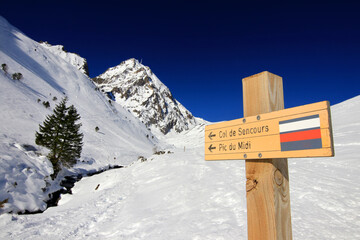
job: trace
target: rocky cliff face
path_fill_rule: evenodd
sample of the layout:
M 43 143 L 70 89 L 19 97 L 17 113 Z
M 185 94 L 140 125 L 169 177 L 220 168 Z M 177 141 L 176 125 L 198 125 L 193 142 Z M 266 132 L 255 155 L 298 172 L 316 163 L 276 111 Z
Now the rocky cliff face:
M 147 127 L 159 129 L 163 134 L 167 134 L 171 130 L 178 132 L 189 129 L 196 125 L 201 120 L 197 119 L 183 106 L 174 98 L 170 91 L 152 72 L 149 67 L 143 65 L 137 60 L 132 58 L 123 62 L 117 66 L 109 69 L 105 72 L 97 77 L 93 78 L 93 80 L 100 90 L 107 94 L 112 100 L 128 109 L 131 113 L 140 119 Z

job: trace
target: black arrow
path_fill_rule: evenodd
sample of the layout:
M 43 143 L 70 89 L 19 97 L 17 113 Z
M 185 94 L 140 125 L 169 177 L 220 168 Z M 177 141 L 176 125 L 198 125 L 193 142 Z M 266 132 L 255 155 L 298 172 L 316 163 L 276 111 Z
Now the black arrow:
M 213 136 L 214 138 L 216 135 L 217 134 L 212 134 L 212 133 L 211 131 L 208 137 L 209 137 L 211 141 Z
M 212 147 L 212 144 L 211 144 L 208 149 L 209 149 L 209 150 L 211 153 L 213 149 L 216 149 L 216 147 Z

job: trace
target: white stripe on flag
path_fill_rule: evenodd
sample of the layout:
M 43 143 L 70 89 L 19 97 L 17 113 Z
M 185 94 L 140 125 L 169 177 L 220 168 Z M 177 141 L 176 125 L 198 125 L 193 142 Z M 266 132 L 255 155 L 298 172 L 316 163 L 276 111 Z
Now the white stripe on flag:
M 320 119 L 318 118 L 314 118 L 312 119 L 302 120 L 288 123 L 280 124 L 280 133 L 294 131 L 299 131 L 305 129 L 315 128 L 320 127 Z

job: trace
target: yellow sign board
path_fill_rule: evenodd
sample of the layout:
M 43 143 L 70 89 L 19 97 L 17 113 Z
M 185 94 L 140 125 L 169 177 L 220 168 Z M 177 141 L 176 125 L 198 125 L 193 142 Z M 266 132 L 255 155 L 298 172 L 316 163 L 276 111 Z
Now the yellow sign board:
M 205 160 L 250 159 L 285 158 L 316 157 L 334 156 L 333 142 L 329 102 L 325 101 L 316 103 L 254 116 L 209 125 L 205 127 Z

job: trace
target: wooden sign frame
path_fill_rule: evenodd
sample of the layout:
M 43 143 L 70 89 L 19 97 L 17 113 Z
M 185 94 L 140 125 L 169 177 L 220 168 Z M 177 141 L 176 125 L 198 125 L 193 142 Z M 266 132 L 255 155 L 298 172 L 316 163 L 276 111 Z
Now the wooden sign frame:
M 220 123 L 209 125 L 205 127 L 205 160 L 257 159 L 272 158 L 293 158 L 334 156 L 330 108 L 329 101 L 320 102 L 301 106 L 248 117 Z

